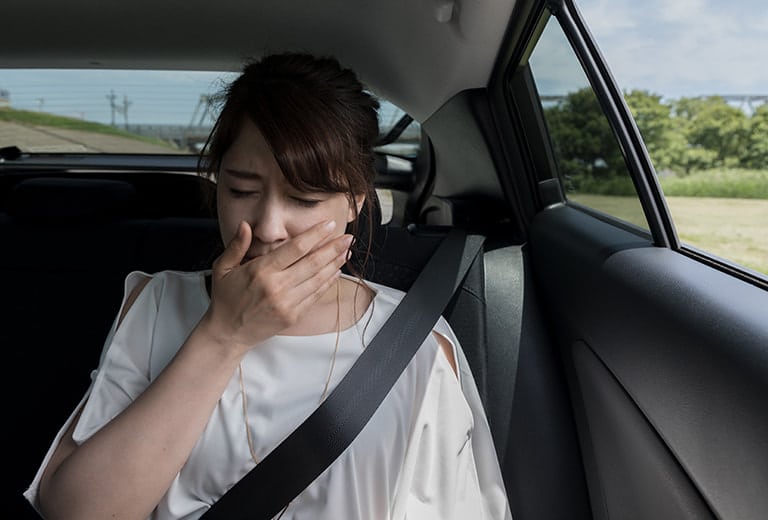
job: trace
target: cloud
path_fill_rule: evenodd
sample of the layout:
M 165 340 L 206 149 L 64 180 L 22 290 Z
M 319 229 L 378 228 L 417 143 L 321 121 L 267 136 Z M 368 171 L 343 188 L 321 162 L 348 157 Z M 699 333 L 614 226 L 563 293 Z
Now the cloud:
M 625 0 L 585 0 L 580 3 L 582 12 L 618 83 L 624 89 L 644 89 L 669 97 L 714 94 L 768 94 L 768 67 L 762 67 L 768 45 L 768 8 L 756 0 L 746 0 L 736 3 L 724 3 L 713 0 L 677 0 L 673 2 L 654 0 L 643 3 Z
M 677 0 L 673 2 L 666 2 L 660 3 L 656 1 L 646 3 L 644 11 L 651 11 L 655 13 L 659 20 L 669 23 L 680 23 L 684 24 L 693 21 L 699 20 L 702 13 L 706 13 L 708 9 L 706 0 Z
M 586 2 L 579 2 L 577 7 L 589 22 L 590 31 L 606 35 L 613 35 L 620 34 L 627 30 L 632 30 L 637 26 L 632 14 L 635 2 L 628 0 L 591 0 Z

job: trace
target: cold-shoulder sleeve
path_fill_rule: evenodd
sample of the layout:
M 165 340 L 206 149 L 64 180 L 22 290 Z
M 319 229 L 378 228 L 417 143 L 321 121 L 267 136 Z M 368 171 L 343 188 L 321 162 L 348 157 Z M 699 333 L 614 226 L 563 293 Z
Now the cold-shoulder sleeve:
M 83 397 L 55 437 L 34 478 L 24 495 L 34 508 L 38 509 L 37 498 L 39 483 L 44 471 L 63 436 L 79 413 L 80 417 L 74 431 L 73 438 L 79 445 L 126 407 L 149 383 L 147 367 L 152 334 L 157 313 L 158 292 L 162 290 L 151 275 L 136 271 L 126 277 L 122 304 L 105 341 L 98 368 L 91 373 L 91 384 Z M 118 327 L 118 318 L 122 313 L 128 296 L 142 281 L 149 278 L 148 282 Z M 130 337 L 131 348 L 126 348 Z M 145 349 L 135 348 L 145 344 Z
M 471 373 L 463 360 L 457 339 L 445 320 L 441 319 L 434 330 L 450 340 L 461 368 L 458 379 L 445 356 L 437 355 L 432 368 L 423 401 L 413 426 L 395 500 L 393 518 L 397 520 L 463 520 L 469 518 L 476 520 L 511 520 L 512 518 L 490 430 Z
M 158 305 L 163 289 L 162 277 L 150 277 L 149 281 L 139 295 L 118 325 L 116 320 L 104 346 L 99 367 L 93 376 L 90 393 L 72 437 L 78 445 L 82 443 L 122 411 L 142 393 L 150 383 L 150 363 L 155 325 L 158 312 Z M 126 281 L 124 301 L 133 290 L 147 274 L 135 272 L 130 274 Z M 124 312 L 121 305 L 119 316 Z

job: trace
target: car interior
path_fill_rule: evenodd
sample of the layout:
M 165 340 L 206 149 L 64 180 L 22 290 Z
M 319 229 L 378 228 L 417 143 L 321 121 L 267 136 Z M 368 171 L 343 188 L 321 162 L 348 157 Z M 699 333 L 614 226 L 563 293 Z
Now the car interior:
M 768 280 L 689 251 L 679 244 L 639 134 L 573 2 L 524 0 L 384 2 L 238 2 L 159 4 L 145 0 L 104 6 L 81 0 L 38 4 L 14 0 L 3 5 L 9 20 L 0 37 L 0 69 L 21 68 L 80 68 L 238 71 L 242 58 L 273 49 L 299 49 L 334 54 L 358 72 L 372 91 L 400 107 L 420 128 L 419 152 L 404 172 L 392 165 L 401 157 L 381 147 L 376 187 L 392 197 L 391 216 L 363 215 L 373 222 L 373 255 L 365 270 L 366 278 L 406 291 L 448 230 L 455 226 L 485 237 L 483 250 L 444 313 L 458 337 L 486 409 L 514 520 L 597 519 L 764 519 L 768 503 Z M 5 282 L 0 312 L 6 367 L 7 447 L 14 453 L 6 493 L 8 518 L 38 518 L 22 497 L 55 434 L 85 393 L 123 296 L 125 276 L 132 271 L 207 270 L 222 248 L 210 196 L 216 185 L 197 173 L 197 156 L 129 154 L 31 154 L 0 141 L 0 268 Z M 648 222 L 645 230 L 567 200 L 557 171 L 528 59 L 545 24 L 559 24 L 579 57 L 614 130 Z

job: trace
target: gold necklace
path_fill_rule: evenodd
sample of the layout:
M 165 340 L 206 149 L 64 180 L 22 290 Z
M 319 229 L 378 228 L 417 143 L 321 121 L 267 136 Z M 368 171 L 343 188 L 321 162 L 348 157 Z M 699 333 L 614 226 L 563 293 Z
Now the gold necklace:
M 332 377 L 335 366 L 339 346 L 340 334 L 340 281 L 337 281 L 336 301 L 337 305 L 336 320 L 336 332 L 334 348 L 328 375 L 322 394 L 321 394 L 319 402 L 322 403 L 326 396 Z M 242 367 L 242 363 L 238 364 L 239 374 L 239 378 L 242 400 L 243 413 L 247 439 L 250 454 L 254 463 L 258 464 L 259 460 L 255 453 L 252 439 L 247 410 L 247 399 L 244 384 L 244 380 Z M 290 504 L 290 501 L 275 519 L 280 520 Z
M 336 332 L 334 349 L 327 379 L 322 393 L 319 402 L 322 403 L 326 396 L 330 384 L 336 361 L 339 344 L 340 334 L 340 280 L 337 280 L 336 303 L 337 303 L 336 322 Z

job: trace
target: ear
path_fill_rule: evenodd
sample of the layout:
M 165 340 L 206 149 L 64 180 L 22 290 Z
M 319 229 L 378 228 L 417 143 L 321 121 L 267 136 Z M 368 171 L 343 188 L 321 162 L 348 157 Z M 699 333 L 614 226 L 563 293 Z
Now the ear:
M 362 209 L 363 205 L 365 201 L 365 194 L 354 195 L 354 207 L 352 200 L 350 202 L 347 221 L 348 223 L 354 221 L 360 213 Z M 356 205 L 356 211 L 354 210 Z

